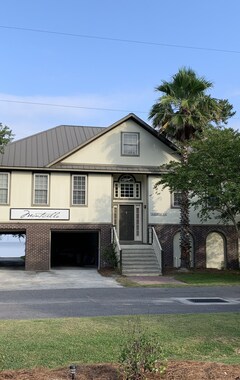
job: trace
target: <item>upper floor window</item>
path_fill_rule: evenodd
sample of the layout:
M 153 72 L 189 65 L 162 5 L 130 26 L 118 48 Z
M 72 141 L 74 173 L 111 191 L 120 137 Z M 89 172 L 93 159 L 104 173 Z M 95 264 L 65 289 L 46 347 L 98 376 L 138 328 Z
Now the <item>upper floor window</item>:
M 85 175 L 73 175 L 72 178 L 72 204 L 75 205 L 86 205 L 87 195 L 87 176 Z
M 114 197 L 117 198 L 133 198 L 140 199 L 141 196 L 140 191 L 140 183 L 136 182 L 134 177 L 130 175 L 124 175 L 119 178 L 119 181 L 114 183 Z
M 7 204 L 9 201 L 9 173 L 0 173 L 0 204 Z
M 122 155 L 131 156 L 139 156 L 139 133 L 135 132 L 122 132 L 121 137 L 122 138 L 121 145 L 121 153 Z
M 49 175 L 47 174 L 34 174 L 34 199 L 33 203 L 36 204 L 42 205 L 46 205 L 48 204 L 49 194 Z
M 172 207 L 175 208 L 180 208 L 181 205 L 182 193 L 178 191 L 176 191 L 172 193 Z

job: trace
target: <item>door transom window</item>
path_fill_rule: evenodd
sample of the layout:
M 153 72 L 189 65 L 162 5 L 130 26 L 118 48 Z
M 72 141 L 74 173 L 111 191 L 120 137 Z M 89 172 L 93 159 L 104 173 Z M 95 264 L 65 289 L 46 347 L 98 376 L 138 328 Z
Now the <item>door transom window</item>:
M 117 198 L 122 198 L 126 199 L 127 198 L 136 199 L 140 199 L 140 183 L 135 181 L 135 178 L 131 175 L 122 175 L 119 179 L 119 181 L 114 183 L 114 197 Z

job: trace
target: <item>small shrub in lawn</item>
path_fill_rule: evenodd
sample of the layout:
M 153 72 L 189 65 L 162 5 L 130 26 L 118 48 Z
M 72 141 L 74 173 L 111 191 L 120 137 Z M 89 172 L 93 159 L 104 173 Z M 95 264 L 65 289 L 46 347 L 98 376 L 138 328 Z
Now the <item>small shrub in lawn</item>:
M 128 337 L 123 344 L 120 355 L 119 360 L 124 380 L 137 380 L 146 379 L 147 373 L 155 373 L 162 374 L 165 372 L 167 364 L 166 360 L 163 355 L 163 351 L 161 346 L 155 337 L 148 334 L 147 332 L 142 330 L 140 326 L 135 325 L 130 333 Z

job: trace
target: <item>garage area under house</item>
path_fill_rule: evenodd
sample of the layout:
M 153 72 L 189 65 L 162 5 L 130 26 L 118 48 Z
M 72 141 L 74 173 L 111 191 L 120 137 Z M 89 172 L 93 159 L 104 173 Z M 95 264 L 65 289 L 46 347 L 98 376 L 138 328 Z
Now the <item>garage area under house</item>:
M 90 232 L 86 231 L 51 231 L 51 267 L 76 267 L 97 268 L 99 261 L 99 231 Z

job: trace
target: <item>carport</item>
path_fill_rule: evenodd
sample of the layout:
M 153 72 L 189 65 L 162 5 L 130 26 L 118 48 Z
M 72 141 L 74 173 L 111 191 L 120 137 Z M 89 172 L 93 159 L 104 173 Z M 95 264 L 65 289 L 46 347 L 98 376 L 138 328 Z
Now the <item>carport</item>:
M 99 239 L 99 231 L 71 231 L 51 231 L 51 267 L 85 267 L 98 268 Z

